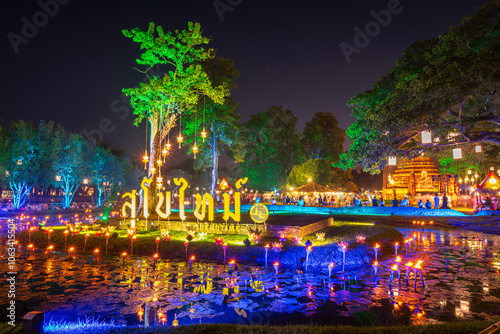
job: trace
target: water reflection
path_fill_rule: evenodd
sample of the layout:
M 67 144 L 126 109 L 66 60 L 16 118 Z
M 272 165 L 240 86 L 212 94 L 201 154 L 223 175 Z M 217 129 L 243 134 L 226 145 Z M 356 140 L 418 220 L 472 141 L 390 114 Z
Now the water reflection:
M 18 265 L 24 270 L 18 275 L 17 300 L 31 303 L 29 308 L 45 311 L 47 318 L 73 320 L 77 317 L 95 316 L 114 321 L 118 324 L 149 324 L 166 325 L 208 322 L 243 323 L 302 323 L 393 324 L 423 324 L 460 319 L 494 319 L 500 315 L 500 281 L 498 275 L 500 261 L 498 245 L 499 237 L 466 231 L 400 229 L 405 236 L 415 236 L 416 245 L 412 245 L 412 252 L 406 253 L 404 248 L 398 251 L 404 262 L 423 260 L 424 288 L 420 282 L 414 287 L 415 273 L 410 270 L 408 287 L 405 280 L 406 270 L 401 268 L 401 279 L 395 278 L 389 287 L 390 268 L 394 263 L 393 259 L 381 260 L 376 278 L 371 265 L 328 277 L 328 267 L 320 273 L 305 273 L 292 270 L 281 270 L 278 276 L 271 268 L 240 264 L 238 270 L 229 273 L 227 268 L 220 264 L 201 261 L 195 261 L 191 271 L 187 262 L 159 260 L 154 271 L 151 258 L 128 259 L 123 269 L 121 257 L 103 257 L 96 263 L 93 256 L 78 256 L 73 260 L 65 253 L 45 254 L 39 251 L 28 253 L 23 246 L 18 249 Z M 7 272 L 3 260 L 0 266 L 2 273 Z M 1 285 L 0 294 L 6 293 L 6 286 Z

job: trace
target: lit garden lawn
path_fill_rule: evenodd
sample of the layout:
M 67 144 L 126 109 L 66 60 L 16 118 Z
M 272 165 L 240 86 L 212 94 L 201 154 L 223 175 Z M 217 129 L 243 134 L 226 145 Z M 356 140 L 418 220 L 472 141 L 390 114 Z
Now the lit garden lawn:
M 359 236 L 365 237 L 364 243 L 371 246 L 377 243 L 383 246 L 387 246 L 391 247 L 396 242 L 402 243 L 401 235 L 397 230 L 392 227 L 378 224 L 376 225 L 372 223 L 346 222 L 335 221 L 334 224 L 312 234 L 305 236 L 302 240 L 311 240 L 316 245 L 323 245 L 342 242 L 341 241 L 352 243 L 356 242 L 356 238 Z M 318 240 L 317 233 L 325 233 L 324 240 Z

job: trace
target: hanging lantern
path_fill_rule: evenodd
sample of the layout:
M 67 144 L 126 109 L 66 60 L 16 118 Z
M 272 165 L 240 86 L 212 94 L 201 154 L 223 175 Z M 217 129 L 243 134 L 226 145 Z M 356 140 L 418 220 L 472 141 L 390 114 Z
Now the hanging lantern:
M 467 176 L 466 175 L 465 180 L 466 183 L 469 182 L 469 177 Z
M 154 168 L 153 166 L 150 171 L 151 171 L 151 174 L 155 174 L 156 170 L 155 166 Z
M 183 138 L 180 132 L 179 135 L 177 138 L 177 140 L 179 144 L 179 148 L 181 148 L 181 145 L 183 141 Z
M 158 177 L 157 180 L 157 185 L 160 187 L 162 187 L 163 183 L 163 179 L 162 177 Z
M 195 145 L 192 149 L 192 150 L 194 154 L 194 159 L 196 159 L 196 155 L 198 151 L 198 147 L 196 145 L 195 143 Z
M 395 166 L 397 163 L 397 158 L 394 156 L 390 156 L 388 159 L 388 165 L 393 166 Z
M 424 131 L 421 133 L 422 137 L 422 143 L 425 144 L 430 144 L 432 142 L 431 133 L 430 131 Z
M 461 159 L 462 157 L 462 149 L 460 148 L 455 148 L 457 149 L 453 149 L 453 158 L 456 159 Z
M 475 151 L 478 153 L 482 152 L 482 147 L 480 145 L 476 145 L 478 146 L 475 146 Z
M 458 179 L 459 183 L 462 183 L 463 182 L 462 178 L 460 178 Z
M 471 175 L 472 171 L 470 170 L 468 170 L 468 175 Z
M 476 180 L 479 176 L 477 173 L 477 171 L 474 176 L 475 179 L 476 177 Z
M 204 142 L 206 137 L 207 137 L 207 133 L 204 128 L 203 131 L 201 133 L 201 137 L 203 138 L 203 142 Z
M 145 155 L 143 157 L 143 161 L 145 165 L 145 169 L 147 169 L 147 163 L 149 162 L 149 158 L 147 154 L 147 152 L 145 152 Z
M 165 146 L 164 149 L 162 151 L 162 156 L 165 157 L 168 153 L 168 151 Z

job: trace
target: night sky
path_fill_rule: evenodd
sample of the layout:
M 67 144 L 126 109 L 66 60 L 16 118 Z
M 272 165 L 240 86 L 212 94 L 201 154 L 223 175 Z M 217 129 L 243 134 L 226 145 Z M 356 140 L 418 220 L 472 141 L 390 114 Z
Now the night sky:
M 43 3 L 51 4 L 48 9 L 55 12 L 54 1 L 4 1 L 0 19 L 2 40 L 1 118 L 7 121 L 19 119 L 56 120 L 72 131 L 89 131 L 98 128 L 103 119 L 109 119 L 111 131 L 103 136 L 103 141 L 122 149 L 131 157 L 139 157 L 144 149 L 145 127 L 134 128 L 132 111 L 122 119 L 125 104 L 120 100 L 122 88 L 135 86 L 143 79 L 142 75 L 133 69 L 139 50 L 138 45 L 122 35 L 121 29 L 146 28 L 151 20 L 166 30 L 185 29 L 188 21 L 200 22 L 205 35 L 212 39 L 210 46 L 217 49 L 219 55 L 234 59 L 236 67 L 239 71 L 238 88 L 233 94 L 235 101 L 241 104 L 240 112 L 244 120 L 272 105 L 286 106 L 298 116 L 300 130 L 315 112 L 332 111 L 337 115 L 341 128 L 346 129 L 354 120 L 346 103 L 355 93 L 365 91 L 392 66 L 406 48 L 415 41 L 427 39 L 447 32 L 450 26 L 459 24 L 464 16 L 473 15 L 485 0 L 456 1 L 448 0 L 402 0 L 398 7 L 394 0 L 314 1 L 263 1 L 219 0 L 219 4 L 229 5 L 232 11 L 217 12 L 212 1 L 130 1 L 60 0 L 58 11 L 52 17 L 40 13 Z M 390 22 L 379 31 L 373 30 L 369 45 L 359 49 L 359 54 L 352 54 L 349 64 L 338 45 L 343 42 L 354 46 L 355 26 L 364 31 L 366 23 L 374 20 L 371 11 L 387 10 L 388 6 L 394 9 Z M 36 20 L 40 26 L 37 33 L 25 28 L 26 39 L 15 49 L 9 39 L 23 38 L 23 17 L 31 24 Z

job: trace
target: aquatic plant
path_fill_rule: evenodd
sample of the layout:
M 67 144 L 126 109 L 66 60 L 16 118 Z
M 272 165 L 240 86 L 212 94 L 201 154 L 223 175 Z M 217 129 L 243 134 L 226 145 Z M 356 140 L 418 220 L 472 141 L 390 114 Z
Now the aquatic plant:
M 77 322 L 67 322 L 62 320 L 58 321 L 51 320 L 48 322 L 44 322 L 43 327 L 43 333 L 64 333 L 82 331 L 97 331 L 101 332 L 105 330 L 109 330 L 117 328 L 124 328 L 126 325 L 118 325 L 114 323 L 114 319 L 107 323 L 105 320 L 100 321 L 98 316 L 97 318 L 91 317 L 85 317 L 84 321 L 79 318 Z

